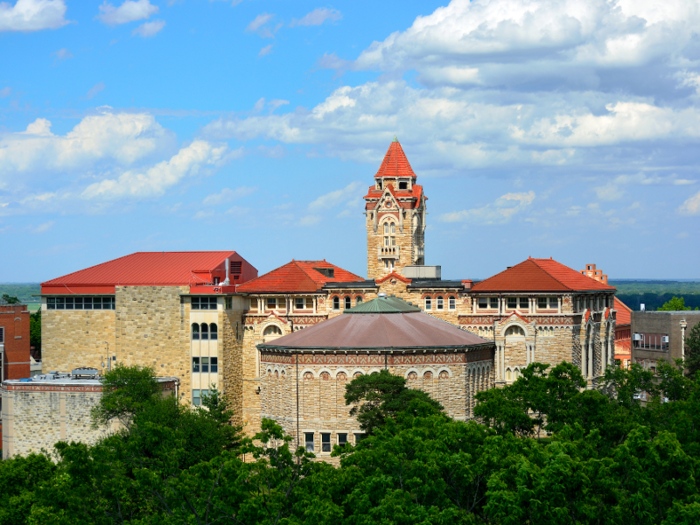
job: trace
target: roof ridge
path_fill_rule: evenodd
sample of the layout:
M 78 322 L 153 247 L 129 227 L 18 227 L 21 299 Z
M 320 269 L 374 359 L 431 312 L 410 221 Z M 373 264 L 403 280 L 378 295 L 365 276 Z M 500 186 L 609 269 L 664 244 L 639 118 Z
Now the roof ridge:
M 558 264 L 562 264 L 550 258 L 551 259 L 533 259 L 531 258 L 527 260 L 529 260 L 533 261 L 536 266 L 561 285 L 568 289 L 569 290 L 573 290 L 573 288 L 572 287 L 565 284 L 558 279 L 537 263 L 536 261 L 541 260 L 557 262 Z
M 89 267 L 66 274 L 49 280 L 39 284 L 42 286 L 45 284 L 50 283 L 59 279 L 62 279 L 81 272 L 92 269 L 105 264 L 123 259 L 134 255 L 143 252 L 134 252 L 134 253 L 121 256 L 121 257 L 93 265 Z

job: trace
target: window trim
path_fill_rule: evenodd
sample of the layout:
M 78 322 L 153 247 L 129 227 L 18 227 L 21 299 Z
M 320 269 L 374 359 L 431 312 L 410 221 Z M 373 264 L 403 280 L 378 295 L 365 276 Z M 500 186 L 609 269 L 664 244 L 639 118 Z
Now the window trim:
M 455 310 L 456 308 L 456 297 L 452 295 L 448 296 L 448 306 L 449 310 Z
M 426 311 L 428 310 L 432 310 L 432 297 L 428 296 L 427 295 L 424 299 L 424 306 Z
M 347 294 L 344 298 L 344 308 L 347 309 L 353 308 L 352 307 L 352 300 L 350 296 L 348 295 Z
M 218 327 L 216 323 L 210 323 L 209 328 L 209 339 L 212 340 L 218 340 Z
M 336 311 L 339 310 L 340 310 L 340 297 L 338 296 L 334 296 L 332 302 L 332 309 Z
M 321 432 L 321 453 L 330 454 L 332 450 L 332 439 L 331 441 L 332 433 L 330 432 Z
M 442 295 L 438 295 L 436 299 L 436 310 L 444 310 L 444 299 Z
M 308 452 L 315 453 L 315 432 L 304 432 L 304 446 L 306 451 Z M 311 440 L 309 440 L 309 435 L 311 438 Z
M 191 339 L 194 340 L 200 340 L 200 328 L 199 323 L 192 323 L 191 330 Z

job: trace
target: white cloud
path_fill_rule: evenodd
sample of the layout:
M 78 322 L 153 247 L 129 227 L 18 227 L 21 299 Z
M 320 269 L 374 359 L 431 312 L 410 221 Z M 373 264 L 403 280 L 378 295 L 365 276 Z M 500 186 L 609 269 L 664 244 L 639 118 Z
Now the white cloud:
M 321 25 L 328 20 L 333 21 L 337 21 L 342 18 L 342 14 L 337 9 L 317 8 L 307 14 L 299 20 L 294 19 L 290 24 L 290 27 L 301 26 L 314 26 Z
M 73 58 L 74 55 L 66 48 L 62 48 L 50 55 L 55 57 L 57 61 L 65 60 L 71 58 Z
M 10 95 L 12 90 L 10 90 L 12 89 L 8 86 L 0 90 L 0 98 L 4 98 L 9 96 Z
M 281 28 L 282 24 L 279 23 L 273 28 L 265 26 L 274 18 L 275 14 L 262 13 L 252 20 L 246 28 L 245 32 L 254 32 L 262 38 L 274 38 L 274 34 Z
M 509 193 L 500 197 L 493 203 L 478 208 L 442 214 L 438 218 L 444 222 L 461 222 L 479 224 L 503 224 L 507 223 L 518 213 L 529 207 L 534 202 L 536 195 L 533 191 L 518 193 Z
M 16 182 L 18 177 L 25 181 L 27 175 L 44 176 L 48 173 L 55 173 L 90 170 L 105 162 L 117 167 L 125 167 L 172 151 L 175 145 L 175 135 L 158 124 L 153 116 L 145 113 L 113 113 L 107 107 L 98 114 L 85 117 L 70 131 L 63 135 L 54 135 L 51 131 L 51 122 L 40 117 L 28 125 L 26 131 L 0 134 L 0 183 L 4 180 Z
M 206 206 L 215 206 L 223 203 L 227 203 L 237 199 L 245 197 L 251 194 L 257 190 L 257 188 L 243 186 L 234 189 L 224 188 L 218 193 L 210 195 L 203 199 L 202 203 Z
M 69 22 L 64 18 L 67 9 L 64 0 L 17 0 L 14 6 L 6 2 L 0 3 L 0 32 L 5 31 L 22 31 L 26 32 L 60 28 Z
M 317 212 L 344 205 L 347 201 L 356 199 L 356 192 L 362 188 L 363 183 L 355 180 L 344 188 L 327 193 L 319 197 L 310 203 L 308 207 L 310 211 Z
M 258 54 L 259 58 L 267 55 L 271 53 L 273 49 L 273 45 L 269 44 L 261 49 Z
M 126 197 L 138 198 L 162 195 L 166 190 L 180 182 L 183 178 L 197 175 L 209 168 L 218 168 L 228 160 L 227 154 L 229 150 L 226 145 L 217 145 L 201 140 L 197 140 L 182 149 L 168 161 L 163 161 L 145 170 L 128 170 L 115 179 L 106 179 L 88 186 L 81 195 L 88 199 L 100 197 L 108 199 Z
M 52 228 L 55 223 L 55 221 L 48 221 L 48 222 L 41 224 L 37 226 L 31 226 L 28 228 L 31 233 L 38 234 L 44 233 L 48 231 Z
M 296 225 L 303 227 L 310 227 L 316 225 L 320 223 L 322 219 L 322 217 L 315 215 L 308 215 L 299 219 Z
M 164 28 L 166 24 L 166 22 L 162 20 L 153 20 L 155 21 L 145 23 L 139 26 L 132 31 L 132 35 L 136 36 L 137 35 L 145 38 L 154 36 Z
M 108 25 L 119 25 L 148 18 L 159 11 L 159 7 L 150 4 L 149 0 L 126 0 L 121 6 L 115 7 L 105 1 L 99 8 L 100 13 L 96 18 Z
M 605 201 L 611 201 L 620 200 L 626 193 L 626 188 L 633 186 L 664 185 L 674 185 L 674 186 L 695 184 L 696 180 L 680 179 L 674 174 L 667 176 L 662 176 L 640 172 L 632 175 L 620 175 L 614 178 L 605 184 L 595 187 L 594 191 L 599 199 Z
M 106 88 L 105 84 L 103 82 L 99 82 L 94 86 L 86 93 L 85 98 L 89 101 Z
M 700 215 L 700 191 L 689 198 L 678 208 L 678 212 L 683 215 L 692 215 L 690 216 Z

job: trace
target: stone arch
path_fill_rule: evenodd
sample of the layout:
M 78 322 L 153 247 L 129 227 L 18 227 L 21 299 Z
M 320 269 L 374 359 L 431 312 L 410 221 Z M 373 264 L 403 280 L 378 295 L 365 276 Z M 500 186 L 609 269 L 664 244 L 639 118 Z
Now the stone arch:
M 301 370 L 299 377 L 300 380 L 305 380 L 314 379 L 316 375 L 315 374 L 313 370 L 313 369 L 308 368 Z M 307 374 L 311 374 L 311 376 L 309 379 Z
M 418 378 L 419 374 L 419 372 L 417 368 L 409 368 L 405 373 L 404 377 L 406 378 L 404 379 L 409 379 L 413 380 Z M 412 374 L 416 375 L 414 376 L 416 377 L 408 377 Z
M 330 380 L 333 376 L 333 375 L 330 369 L 326 368 L 323 368 L 318 371 L 318 377 L 323 380 Z
M 506 381 L 512 381 L 513 379 L 513 375 L 512 371 L 510 367 L 508 367 L 507 366 L 505 375 Z
M 343 380 L 339 377 L 341 373 L 345 375 L 345 379 L 344 380 L 349 380 L 347 379 L 351 376 L 350 375 L 346 369 L 342 367 L 335 369 L 335 378 L 338 380 Z
M 376 373 L 380 373 L 381 369 L 382 368 L 378 368 L 374 367 L 375 368 L 370 369 L 368 373 L 368 375 L 374 374 Z
M 261 332 L 264 343 L 269 342 L 274 340 L 280 337 L 284 334 L 284 330 L 278 323 L 272 322 L 266 322 L 261 327 Z
M 353 370 L 351 378 L 354 379 L 357 377 L 364 375 L 365 375 L 365 372 L 361 369 L 356 369 L 354 370 Z
M 438 371 L 437 378 L 440 379 L 447 379 L 451 378 L 452 374 L 448 368 L 440 368 Z

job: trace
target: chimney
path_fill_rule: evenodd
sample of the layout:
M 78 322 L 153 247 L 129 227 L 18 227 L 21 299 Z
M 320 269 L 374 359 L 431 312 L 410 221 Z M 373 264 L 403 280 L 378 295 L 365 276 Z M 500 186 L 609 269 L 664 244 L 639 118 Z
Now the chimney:
M 472 280 L 462 280 L 462 285 L 463 285 L 465 290 L 468 290 L 472 288 L 473 282 Z

